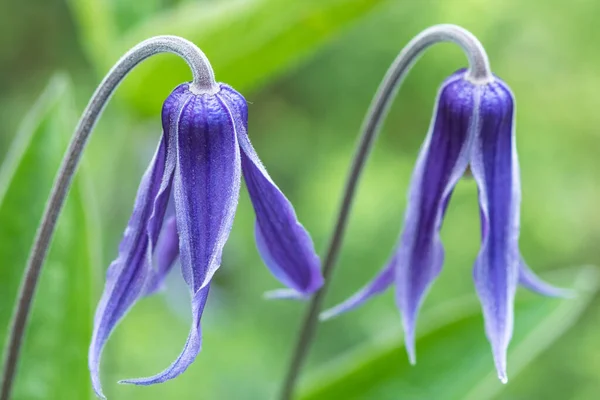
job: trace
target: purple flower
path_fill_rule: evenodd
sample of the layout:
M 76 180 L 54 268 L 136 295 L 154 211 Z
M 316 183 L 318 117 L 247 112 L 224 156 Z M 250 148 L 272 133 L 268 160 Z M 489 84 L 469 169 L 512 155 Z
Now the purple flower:
M 402 315 L 407 350 L 411 363 L 415 363 L 415 328 L 418 311 L 426 293 L 442 268 L 444 253 L 439 233 L 445 212 L 454 188 L 469 166 L 478 187 L 481 224 L 482 244 L 474 266 L 474 280 L 485 318 L 485 329 L 491 345 L 499 378 L 506 382 L 506 354 L 513 328 L 513 304 L 517 283 L 546 295 L 565 295 L 564 291 L 541 281 L 525 264 L 518 249 L 521 190 L 515 139 L 515 122 L 514 97 L 506 84 L 496 77 L 492 82 L 474 83 L 465 78 L 465 70 L 460 70 L 445 81 L 438 93 L 434 115 L 429 132 L 421 149 L 412 177 L 408 198 L 404 227 L 398 246 L 389 263 L 372 282 L 346 301 L 322 314 L 321 319 L 327 319 L 356 307 L 393 284 L 396 284 L 396 301 Z
M 103 397 L 99 375 L 100 356 L 105 343 L 117 323 L 140 297 L 154 292 L 160 288 L 166 274 L 179 255 L 183 277 L 191 292 L 193 324 L 183 350 L 177 359 L 164 371 L 152 377 L 128 380 L 123 382 L 146 385 L 163 382 L 179 375 L 193 362 L 201 347 L 200 321 L 209 291 L 211 279 L 221 263 L 222 251 L 230 233 L 238 201 L 242 173 L 256 214 L 255 234 L 258 251 L 273 275 L 300 297 L 310 295 L 322 285 L 319 260 L 309 235 L 298 221 L 292 206 L 267 173 L 250 142 L 247 133 L 247 105 L 245 99 L 229 86 L 221 84 L 216 94 L 196 94 L 191 92 L 188 84 L 182 84 L 174 90 L 164 103 L 162 114 L 163 134 L 154 157 L 140 184 L 131 217 L 119 248 L 118 256 L 108 269 L 104 291 L 95 315 L 93 336 L 89 352 L 89 366 L 96 395 Z M 164 218 L 167 204 L 172 196 L 175 210 L 175 218 Z

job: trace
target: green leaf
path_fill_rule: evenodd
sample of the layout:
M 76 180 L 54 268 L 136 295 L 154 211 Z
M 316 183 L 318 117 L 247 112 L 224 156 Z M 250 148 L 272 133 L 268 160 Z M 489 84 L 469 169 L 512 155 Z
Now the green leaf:
M 494 369 L 490 348 L 483 332 L 483 321 L 478 307 L 458 307 L 459 312 L 450 311 L 447 307 L 429 320 L 439 325 L 428 330 L 417 341 L 417 366 L 410 367 L 401 338 L 380 341 L 377 346 L 371 345 L 357 353 L 348 356 L 318 374 L 318 378 L 304 394 L 301 400 L 336 399 L 419 399 L 455 399 L 482 400 L 494 398 L 505 386 L 499 382 Z M 528 295 L 526 300 L 518 301 L 515 310 L 515 330 L 508 356 L 509 379 L 515 377 L 525 366 L 554 342 L 575 323 L 592 299 L 598 288 L 598 274 L 595 268 L 585 268 L 577 270 L 575 286 L 579 295 L 573 299 L 557 299 Z
M 70 194 L 59 219 L 55 236 L 40 278 L 17 373 L 14 397 L 20 399 L 84 399 L 90 397 L 90 387 L 87 369 L 87 349 L 91 335 L 92 310 L 91 297 L 91 274 L 99 256 L 97 243 L 98 233 L 93 212 L 93 202 L 85 174 L 82 170 L 74 181 Z M 53 78 L 24 120 L 0 172 L 0 257 L 2 264 L 0 271 L 0 338 L 4 341 L 26 261 L 54 177 L 76 121 L 73 109 L 70 82 L 65 76 L 59 75 Z
M 115 32 L 116 28 L 113 19 L 109 3 L 103 0 L 68 0 L 68 4 L 72 15 L 78 29 L 80 41 L 83 48 L 87 55 L 96 67 L 97 71 L 103 73 L 109 66 L 111 51 L 111 46 L 116 36 Z
M 137 43 L 152 36 L 167 33 L 181 36 L 197 44 L 206 54 L 212 64 L 218 81 L 225 82 L 244 92 L 254 89 L 284 72 L 321 46 L 350 24 L 362 18 L 385 0 L 312 0 L 298 1 L 276 0 L 237 0 L 217 3 L 205 2 L 185 3 L 170 12 L 159 14 L 129 33 L 112 58 L 116 59 Z M 183 61 L 173 56 L 164 56 L 145 61 L 124 83 L 122 91 L 130 102 L 140 111 L 153 114 L 160 108 L 165 98 L 175 86 L 190 79 L 189 69 Z

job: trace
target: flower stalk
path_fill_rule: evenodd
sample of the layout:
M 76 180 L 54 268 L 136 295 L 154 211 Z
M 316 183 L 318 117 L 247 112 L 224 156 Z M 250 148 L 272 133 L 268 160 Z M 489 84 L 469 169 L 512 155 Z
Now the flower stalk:
M 111 69 L 97 88 L 86 107 L 78 123 L 55 180 L 27 262 L 17 300 L 6 345 L 0 391 L 0 400 L 10 400 L 23 337 L 27 326 L 28 317 L 42 267 L 55 229 L 56 223 L 66 198 L 85 146 L 94 127 L 104 108 L 120 83 L 133 68 L 146 59 L 153 55 L 166 52 L 176 54 L 184 59 L 192 70 L 193 79 L 189 89 L 198 94 L 206 93 L 213 94 L 218 90 L 211 65 L 202 51 L 194 44 L 182 38 L 174 36 L 156 36 L 140 43 L 127 52 Z
M 312 343 L 324 299 L 331 281 L 333 272 L 343 239 L 359 179 L 376 138 L 379 134 L 382 123 L 404 79 L 414 64 L 426 49 L 437 43 L 444 42 L 452 42 L 460 46 L 466 55 L 470 66 L 464 78 L 476 84 L 487 84 L 493 80 L 487 55 L 482 45 L 474 35 L 459 26 L 447 24 L 433 26 L 423 31 L 412 39 L 402 50 L 388 70 L 373 99 L 362 126 L 358 142 L 347 179 L 335 225 L 324 256 L 322 271 L 325 284 L 313 295 L 300 328 L 297 343 L 288 368 L 279 397 L 282 400 L 290 400 L 293 396 L 300 372 Z

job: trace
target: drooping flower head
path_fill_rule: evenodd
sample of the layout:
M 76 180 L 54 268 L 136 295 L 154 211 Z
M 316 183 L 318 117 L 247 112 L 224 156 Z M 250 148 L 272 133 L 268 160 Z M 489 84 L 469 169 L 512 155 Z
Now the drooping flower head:
M 200 319 L 206 302 L 212 277 L 220 265 L 223 249 L 231 229 L 238 201 L 242 173 L 256 214 L 255 235 L 259 253 L 270 271 L 299 298 L 315 292 L 322 284 L 319 260 L 309 235 L 299 222 L 291 204 L 271 179 L 250 143 L 247 132 L 247 103 L 241 95 L 225 84 L 215 85 L 215 93 L 195 93 L 189 84 L 182 84 L 173 91 L 164 103 L 162 114 L 163 134 L 153 159 L 140 184 L 131 217 L 120 245 L 117 259 L 111 264 L 107 272 L 105 289 L 95 315 L 93 336 L 89 353 L 89 366 L 95 392 L 102 397 L 99 374 L 100 356 L 105 343 L 117 323 L 141 296 L 156 292 L 178 255 L 181 262 L 182 275 L 190 290 L 193 320 L 189 335 L 181 354 L 166 370 L 152 377 L 128 380 L 123 382 L 146 385 L 163 382 L 179 375 L 193 362 L 201 347 Z M 170 197 L 174 202 L 175 216 L 164 218 Z
M 418 311 L 426 293 L 442 268 L 444 253 L 439 233 L 445 212 L 454 188 L 469 166 L 478 186 L 482 243 L 474 265 L 474 281 L 484 314 L 486 334 L 491 344 L 499 378 L 506 382 L 506 353 L 513 329 L 513 305 L 517 283 L 546 295 L 561 295 L 565 293 L 540 280 L 524 263 L 518 247 L 519 234 L 521 190 L 515 139 L 515 103 L 513 95 L 507 85 L 497 77 L 488 82 L 471 82 L 465 70 L 460 70 L 446 80 L 439 91 L 429 132 L 422 147 L 412 176 L 403 230 L 397 247 L 390 261 L 374 280 L 345 302 L 323 313 L 323 320 L 356 307 L 372 296 L 396 284 L 396 301 L 402 315 L 406 346 L 411 363 L 415 363 L 415 330 Z

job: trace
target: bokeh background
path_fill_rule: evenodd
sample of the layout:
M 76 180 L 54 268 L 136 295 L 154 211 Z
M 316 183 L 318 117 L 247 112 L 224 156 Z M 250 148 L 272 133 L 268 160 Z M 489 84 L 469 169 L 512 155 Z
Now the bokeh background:
M 580 266 L 600 263 L 600 51 L 599 2 L 594 0 L 443 0 L 143 0 L 25 0 L 0 3 L 0 274 L 0 338 L 3 343 L 26 256 L 58 163 L 79 115 L 98 82 L 123 52 L 139 41 L 156 34 L 177 34 L 196 42 L 212 61 L 217 79 L 235 86 L 250 101 L 250 136 L 269 172 L 295 205 L 300 219 L 310 232 L 320 253 L 326 246 L 362 119 L 385 70 L 409 39 L 432 23 L 456 23 L 472 31 L 486 46 L 494 72 L 511 86 L 518 100 L 517 127 L 523 189 L 521 248 L 531 267 L 553 283 L 580 288 L 579 297 L 569 300 L 544 299 L 519 290 L 516 311 L 516 331 L 509 355 L 509 384 L 501 385 L 495 377 L 470 272 L 480 243 L 475 183 L 467 179 L 455 191 L 442 232 L 446 250 L 445 268 L 428 296 L 419 323 L 418 364 L 410 368 L 401 345 L 400 321 L 391 290 L 356 311 L 321 325 L 298 392 L 298 399 L 597 399 L 600 395 L 600 304 L 594 271 Z M 184 62 L 171 54 L 153 57 L 131 73 L 107 107 L 88 146 L 41 279 L 16 384 L 15 399 L 92 399 L 86 360 L 94 307 L 102 290 L 104 270 L 113 258 L 132 206 L 139 179 L 160 136 L 159 110 L 170 89 L 191 77 Z M 262 293 L 279 285 L 261 263 L 253 242 L 253 212 L 243 188 L 238 213 L 203 319 L 204 347 L 196 362 L 178 379 L 148 388 L 117 385 L 119 379 L 155 374 L 169 364 L 182 348 L 190 321 L 187 291 L 177 271 L 169 277 L 166 292 L 141 301 L 118 327 L 105 350 L 102 371 L 105 391 L 110 399 L 275 399 L 306 304 L 262 299 Z M 338 267 L 326 303 L 330 306 L 346 298 L 374 275 L 390 255 L 401 227 L 407 186 L 413 164 L 428 127 L 438 84 L 467 61 L 459 49 L 450 43 L 431 48 L 416 65 L 397 97 L 361 182 Z

